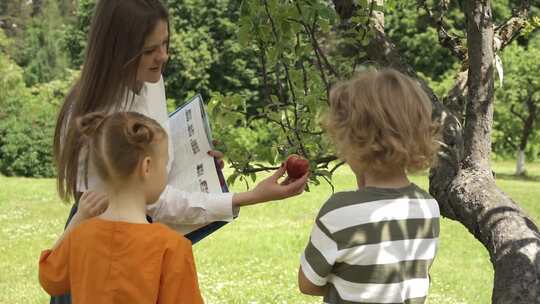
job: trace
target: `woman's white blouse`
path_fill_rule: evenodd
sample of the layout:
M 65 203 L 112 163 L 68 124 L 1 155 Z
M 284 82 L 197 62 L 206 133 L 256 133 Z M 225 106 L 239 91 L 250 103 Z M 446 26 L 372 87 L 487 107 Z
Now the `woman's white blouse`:
M 216 221 L 229 221 L 233 219 L 232 193 L 213 194 L 193 192 L 187 192 L 176 189 L 168 184 L 157 202 L 148 206 L 147 211 L 154 221 L 163 223 L 183 234 L 193 230 L 202 225 Z M 152 118 L 159 122 L 166 131 L 169 137 L 170 132 L 163 79 L 156 83 L 145 83 L 139 94 L 135 94 L 129 111 L 134 111 Z M 92 165 L 88 165 L 88 188 L 84 181 L 83 158 L 82 154 L 78 174 L 78 191 L 83 192 L 89 190 L 104 191 L 103 182 Z M 173 160 L 172 145 L 169 145 L 169 162 L 167 168 L 169 172 Z M 134 94 L 130 91 L 125 101 L 130 101 Z

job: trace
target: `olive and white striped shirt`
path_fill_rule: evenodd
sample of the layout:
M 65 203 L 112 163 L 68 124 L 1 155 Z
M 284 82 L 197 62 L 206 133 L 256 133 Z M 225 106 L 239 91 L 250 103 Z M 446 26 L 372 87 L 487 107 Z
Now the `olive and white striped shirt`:
M 429 270 L 435 256 L 438 244 L 440 215 L 437 202 L 426 192 L 413 184 L 403 188 L 393 189 L 367 187 L 356 191 L 335 193 L 321 208 L 310 236 L 310 240 L 301 258 L 301 267 L 307 279 L 317 286 L 329 285 L 324 299 L 325 303 L 343 303 L 350 304 L 367 303 L 371 304 L 380 303 L 405 303 L 410 304 L 425 303 L 430 285 Z

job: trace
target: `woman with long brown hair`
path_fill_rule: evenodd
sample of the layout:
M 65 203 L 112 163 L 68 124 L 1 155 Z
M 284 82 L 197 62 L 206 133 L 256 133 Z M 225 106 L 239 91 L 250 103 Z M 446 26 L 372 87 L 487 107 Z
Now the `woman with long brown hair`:
M 154 119 L 170 134 L 162 72 L 168 57 L 169 29 L 169 19 L 166 7 L 158 0 L 98 0 L 95 10 L 89 34 L 84 63 L 80 77 L 67 96 L 58 116 L 54 140 L 54 154 L 58 172 L 58 190 L 61 198 L 67 201 L 75 197 L 75 203 L 70 214 L 70 219 L 77 211 L 77 202 L 83 192 L 103 190 L 103 183 L 92 164 L 88 164 L 76 125 L 76 119 L 91 112 L 100 111 L 108 112 L 125 111 L 138 112 Z M 249 192 L 215 194 L 183 192 L 168 185 L 156 203 L 149 206 L 147 210 L 153 221 L 161 222 L 181 232 L 185 227 L 232 219 L 241 206 L 282 199 L 302 193 L 307 180 L 307 174 L 301 178 L 284 185 L 278 183 L 278 179 L 284 174 L 285 169 L 283 165 L 273 175 L 262 181 Z M 70 303 L 69 295 L 52 299 L 50 303 Z M 104 208 L 97 206 L 95 210 L 103 210 L 108 202 L 104 197 L 100 201 Z M 210 154 L 219 158 L 223 156 L 220 152 L 211 150 Z M 169 148 L 169 165 L 174 156 Z

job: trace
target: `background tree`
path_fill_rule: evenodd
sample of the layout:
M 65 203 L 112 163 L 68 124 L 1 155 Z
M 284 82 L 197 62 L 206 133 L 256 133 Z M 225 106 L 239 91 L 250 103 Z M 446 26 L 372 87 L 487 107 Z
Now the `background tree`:
M 79 0 L 78 5 L 73 17 L 73 21 L 66 25 L 65 34 L 66 49 L 71 69 L 80 69 L 83 63 L 87 37 L 95 4 L 95 0 Z
M 524 175 L 526 155 L 530 159 L 535 159 L 540 151 L 540 138 L 538 132 L 540 121 L 540 85 L 538 71 L 540 71 L 540 50 L 536 47 L 540 41 L 540 37 L 536 36 L 524 48 L 515 42 L 505 50 L 502 61 L 505 68 L 505 76 L 503 84 L 496 92 L 497 106 L 495 110 L 494 131 L 494 150 L 502 154 L 516 156 L 516 175 Z
M 165 74 L 165 78 L 168 97 L 176 101 L 177 106 L 195 93 L 201 93 L 206 101 L 212 95 L 218 93 L 226 95 L 234 93 L 240 95 L 249 103 L 258 102 L 258 84 L 259 80 L 256 76 L 256 67 L 257 61 L 253 51 L 249 49 L 242 48 L 236 39 L 236 32 L 237 26 L 234 22 L 239 19 L 241 1 L 219 0 L 167 0 L 172 28 L 170 57 Z
M 54 1 L 41 2 L 40 12 L 34 21 L 27 20 L 32 8 L 30 2 L 9 0 L 4 5 L 1 20 L 9 20 L 8 25 L 10 35 L 4 35 L 4 29 L 0 30 L 0 173 L 7 175 L 50 177 L 54 175 L 51 145 L 57 108 L 71 82 L 73 73 L 66 70 L 65 52 L 62 45 L 61 16 Z
M 60 14 L 57 1 L 48 0 L 40 3 L 39 9 L 27 26 L 25 33 L 24 46 L 21 57 L 18 62 L 18 64 L 25 67 L 24 72 L 24 77 L 29 87 L 35 84 L 48 82 L 54 79 L 65 78 L 68 63 L 64 45 L 63 34 L 64 34 L 63 25 L 64 20 Z
M 25 0 L 7 0 L 0 2 L 0 28 L 3 29 L 6 36 L 13 39 L 9 46 L 9 49 L 4 49 L 5 52 L 9 54 L 14 60 L 18 60 L 17 51 L 23 49 L 23 41 L 25 26 L 30 20 L 31 8 Z

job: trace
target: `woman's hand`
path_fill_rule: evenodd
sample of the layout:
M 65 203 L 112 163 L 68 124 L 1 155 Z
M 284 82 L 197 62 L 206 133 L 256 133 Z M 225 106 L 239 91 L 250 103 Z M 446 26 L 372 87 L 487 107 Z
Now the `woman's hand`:
M 221 152 L 216 150 L 212 150 L 207 152 L 208 155 L 214 157 L 219 165 L 221 169 L 223 169 L 225 164 L 224 165 L 223 157 L 224 159 L 224 154 Z
M 225 164 L 223 160 L 225 154 L 220 151 L 216 150 L 212 150 L 207 152 L 208 155 L 214 157 L 216 160 L 220 168 L 223 169 Z M 212 144 L 214 147 L 218 145 L 219 143 L 219 141 L 214 139 L 212 142 Z
M 304 191 L 309 175 L 309 171 L 302 177 L 295 180 L 287 178 L 285 182 L 280 184 L 278 181 L 285 173 L 286 169 L 286 165 L 284 163 L 273 175 L 261 181 L 253 190 L 242 193 L 236 193 L 233 197 L 233 206 L 241 206 L 283 199 L 300 194 Z
M 101 214 L 107 209 L 108 205 L 108 198 L 105 194 L 98 192 L 88 191 L 83 193 L 78 203 L 78 207 L 77 211 L 73 217 L 70 221 L 63 233 L 57 241 L 51 250 L 55 250 L 59 245 L 67 234 L 73 229 L 83 222 L 83 221 Z
M 78 214 L 81 220 L 88 219 L 99 215 L 103 213 L 107 209 L 108 205 L 108 198 L 106 194 L 92 191 L 88 191 L 83 193 L 79 201 L 77 214 Z

